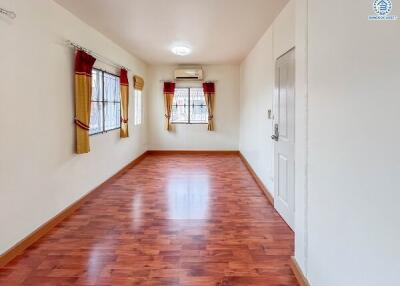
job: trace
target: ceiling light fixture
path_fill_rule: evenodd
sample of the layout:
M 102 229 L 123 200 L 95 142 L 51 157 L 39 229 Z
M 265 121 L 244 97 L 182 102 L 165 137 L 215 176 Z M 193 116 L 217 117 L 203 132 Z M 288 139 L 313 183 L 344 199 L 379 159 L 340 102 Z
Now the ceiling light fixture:
M 176 55 L 181 56 L 186 56 L 190 54 L 192 50 L 187 46 L 179 45 L 181 46 L 176 46 L 172 47 L 171 51 Z

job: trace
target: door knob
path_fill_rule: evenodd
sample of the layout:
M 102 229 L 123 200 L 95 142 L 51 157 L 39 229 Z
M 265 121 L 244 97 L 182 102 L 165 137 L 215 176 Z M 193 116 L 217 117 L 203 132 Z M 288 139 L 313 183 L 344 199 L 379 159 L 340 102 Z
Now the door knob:
M 280 125 L 276 124 L 274 126 L 274 134 L 270 137 L 274 140 L 277 141 L 279 140 L 279 126 Z

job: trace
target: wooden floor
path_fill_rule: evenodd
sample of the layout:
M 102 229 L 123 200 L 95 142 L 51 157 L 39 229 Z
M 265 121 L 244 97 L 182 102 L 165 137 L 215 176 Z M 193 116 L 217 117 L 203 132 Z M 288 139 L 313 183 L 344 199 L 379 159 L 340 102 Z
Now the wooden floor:
M 182 285 L 201 286 L 256 285 L 271 286 L 298 285 L 289 266 L 290 258 L 293 253 L 294 236 L 292 232 L 268 202 L 237 155 L 149 155 L 143 161 L 120 177 L 112 180 L 107 187 L 66 220 L 0 271 L 0 285 L 27 285 L 31 286 L 62 285 Z

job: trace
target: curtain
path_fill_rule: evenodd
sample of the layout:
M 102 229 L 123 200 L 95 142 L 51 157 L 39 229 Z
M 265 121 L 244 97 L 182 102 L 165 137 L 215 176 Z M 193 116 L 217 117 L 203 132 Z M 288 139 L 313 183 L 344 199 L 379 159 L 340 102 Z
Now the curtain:
M 121 105 L 121 123 L 120 134 L 120 138 L 125 138 L 129 137 L 128 124 L 128 116 L 129 94 L 129 86 L 127 74 L 127 70 L 126 70 L 122 68 L 120 71 L 120 91 L 121 101 L 120 99 Z
M 134 88 L 135 90 L 139 90 L 142 91 L 144 87 L 144 82 L 143 78 L 137 75 L 136 74 L 133 78 L 134 82 Z
M 165 114 L 165 129 L 169 131 L 173 130 L 172 129 L 171 120 L 172 107 L 175 89 L 175 83 L 171 82 L 164 82 L 164 94 Z
M 92 68 L 96 59 L 82 50 L 77 50 L 75 60 L 75 115 L 76 145 L 76 153 L 79 154 L 88 153 L 90 150 L 89 137 L 90 121 L 92 86 Z
M 214 108 L 215 88 L 215 84 L 212 82 L 205 82 L 207 83 L 203 83 L 203 90 L 208 110 L 208 130 L 210 131 L 214 131 L 214 121 L 213 116 Z

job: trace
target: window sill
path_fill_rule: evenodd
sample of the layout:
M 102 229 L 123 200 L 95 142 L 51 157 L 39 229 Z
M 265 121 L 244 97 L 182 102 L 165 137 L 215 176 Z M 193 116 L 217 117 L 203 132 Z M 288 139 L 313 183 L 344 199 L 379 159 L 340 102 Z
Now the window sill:
M 171 122 L 171 124 L 176 125 L 206 125 L 209 123 L 195 123 L 179 122 Z
M 91 136 L 103 134 L 113 131 L 121 129 L 120 127 L 112 129 L 111 129 L 104 131 L 99 132 L 91 134 L 88 135 Z

